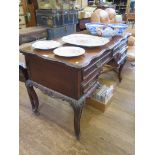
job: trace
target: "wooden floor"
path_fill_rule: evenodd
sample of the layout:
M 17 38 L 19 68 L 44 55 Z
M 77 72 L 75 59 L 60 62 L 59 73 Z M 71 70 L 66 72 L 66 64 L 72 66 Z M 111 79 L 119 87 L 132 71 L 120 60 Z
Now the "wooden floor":
M 123 79 L 116 89 L 113 97 L 112 104 L 108 108 L 105 113 L 95 109 L 87 105 L 84 108 L 81 120 L 81 138 L 79 142 L 75 139 L 73 127 L 73 111 L 67 102 L 62 101 L 53 99 L 43 94 L 37 89 L 37 93 L 39 97 L 40 105 L 40 115 L 36 116 L 32 113 L 30 103 L 24 84 L 20 82 L 20 96 L 19 100 L 20 106 L 20 155 L 134 155 L 134 139 L 135 121 L 134 100 L 135 96 L 134 91 L 135 72 L 133 68 L 127 63 L 123 71 Z M 116 81 L 117 78 L 114 72 L 111 77 Z M 60 104 L 63 102 L 65 104 Z

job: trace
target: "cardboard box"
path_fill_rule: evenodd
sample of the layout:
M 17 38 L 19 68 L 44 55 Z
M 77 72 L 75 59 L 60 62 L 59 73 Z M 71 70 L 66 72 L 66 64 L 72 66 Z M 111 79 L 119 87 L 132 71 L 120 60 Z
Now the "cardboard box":
M 101 85 L 101 87 L 95 91 L 95 92 L 92 97 L 91 97 L 86 100 L 86 104 L 90 105 L 97 109 L 102 111 L 103 113 L 110 104 L 112 99 L 113 93 L 113 85 L 107 86 L 104 84 L 105 85 Z
M 112 101 L 113 97 L 111 95 L 109 101 L 106 102 L 100 101 L 92 97 L 86 99 L 86 104 L 91 106 L 103 112 L 106 112 L 104 111 L 108 108 Z M 101 85 L 105 85 L 109 87 L 112 85 L 114 89 L 112 90 L 114 91 L 118 83 L 117 78 L 115 75 L 114 77 L 115 73 L 114 74 L 113 76 L 113 72 L 109 72 L 99 78 L 99 81 Z M 97 89 L 96 91 L 98 91 Z
M 112 97 L 106 104 L 104 104 L 99 101 L 92 98 L 87 98 L 86 100 L 86 104 L 91 106 L 103 112 L 106 112 L 104 111 L 108 108 L 112 101 Z

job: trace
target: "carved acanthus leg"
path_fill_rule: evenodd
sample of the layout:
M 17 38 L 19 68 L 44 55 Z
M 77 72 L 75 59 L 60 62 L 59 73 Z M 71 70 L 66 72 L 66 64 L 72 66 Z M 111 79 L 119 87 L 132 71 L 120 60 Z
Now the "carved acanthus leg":
M 39 114 L 38 110 L 39 104 L 38 98 L 36 93 L 33 87 L 34 86 L 28 86 L 26 85 L 27 90 L 30 100 L 32 106 L 32 110 L 35 114 Z
M 72 105 L 74 112 L 74 128 L 75 134 L 77 139 L 79 140 L 80 136 L 80 121 L 83 107 L 84 104 L 83 103 L 81 104 L 72 104 Z
M 119 68 L 118 71 L 118 77 L 120 83 L 122 81 L 122 77 L 121 73 L 124 66 L 126 62 L 126 58 L 122 64 L 121 63 Z

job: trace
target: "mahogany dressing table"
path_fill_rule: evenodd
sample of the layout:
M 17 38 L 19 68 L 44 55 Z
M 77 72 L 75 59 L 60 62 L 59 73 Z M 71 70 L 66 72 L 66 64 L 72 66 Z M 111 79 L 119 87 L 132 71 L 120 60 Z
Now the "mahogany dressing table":
M 86 52 L 84 55 L 77 57 L 71 58 L 67 58 L 55 56 L 51 50 L 46 51 L 42 50 L 38 50 L 34 49 L 30 46 L 25 47 L 19 50 L 25 55 L 26 69 L 20 69 L 21 76 L 23 74 L 25 84 L 27 88 L 31 103 L 32 107 L 34 113 L 38 113 L 38 109 L 39 103 L 37 95 L 32 87 L 36 87 L 46 94 L 52 97 L 59 98 L 66 101 L 70 103 L 74 111 L 74 128 L 77 139 L 79 139 L 80 135 L 80 120 L 85 100 L 88 97 L 90 97 L 99 85 L 98 80 L 99 76 L 102 72 L 103 65 L 108 64 L 116 67 L 118 71 L 118 77 L 121 82 L 121 72 L 124 65 L 126 61 L 127 55 L 126 56 L 127 48 L 127 44 L 128 38 L 131 34 L 127 34 L 122 37 L 120 36 L 116 36 L 111 39 L 109 43 L 105 45 L 100 47 L 90 48 L 84 48 Z

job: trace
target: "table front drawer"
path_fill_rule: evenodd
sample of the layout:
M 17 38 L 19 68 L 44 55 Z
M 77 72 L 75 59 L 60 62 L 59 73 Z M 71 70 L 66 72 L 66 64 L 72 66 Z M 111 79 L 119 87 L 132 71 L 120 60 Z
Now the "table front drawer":
M 123 63 L 121 62 L 125 62 L 123 61 L 127 58 L 127 54 L 125 52 L 120 58 L 118 62 L 116 63 L 121 64 Z
M 121 59 L 123 59 L 121 58 L 125 56 L 123 55 L 126 55 L 127 50 L 128 46 L 125 46 L 117 52 L 114 57 L 114 59 L 117 63 L 118 64 L 119 64 Z
M 92 87 L 98 80 L 99 74 L 100 76 L 99 72 L 97 72 L 92 76 L 87 79 L 88 80 L 83 81 L 81 85 L 82 90 L 82 94 L 83 93 L 89 92 L 87 91 L 92 88 Z
M 103 65 L 109 61 L 110 61 L 110 60 L 112 57 L 112 52 L 108 51 L 105 53 L 103 54 L 105 55 L 103 55 L 99 58 L 93 62 L 87 67 L 85 67 L 82 71 L 82 73 L 83 77 L 82 75 L 83 80 L 85 80 L 97 72 L 100 72 L 101 68 L 102 70 Z
M 114 47 L 113 52 L 113 56 L 117 54 L 117 52 L 118 54 L 120 50 L 126 46 L 127 46 L 127 43 L 128 39 L 123 39 L 125 40 L 122 40 L 119 44 Z

